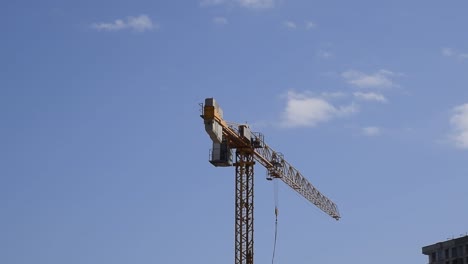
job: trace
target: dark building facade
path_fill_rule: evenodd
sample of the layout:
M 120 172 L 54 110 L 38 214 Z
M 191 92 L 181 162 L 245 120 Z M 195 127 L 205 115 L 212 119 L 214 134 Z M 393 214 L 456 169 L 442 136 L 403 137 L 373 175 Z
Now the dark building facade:
M 427 262 L 430 264 L 468 264 L 468 235 L 466 236 L 441 242 L 431 245 L 426 246 L 422 248 L 422 253 L 428 256 L 429 261 Z

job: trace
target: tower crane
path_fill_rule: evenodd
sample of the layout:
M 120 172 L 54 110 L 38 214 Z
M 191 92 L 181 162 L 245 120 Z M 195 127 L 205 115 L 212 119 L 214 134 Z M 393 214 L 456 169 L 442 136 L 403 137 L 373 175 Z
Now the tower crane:
M 303 197 L 334 219 L 339 220 L 340 215 L 336 204 L 324 195 L 307 180 L 299 171 L 286 161 L 281 153 L 275 151 L 266 144 L 261 133 L 252 132 L 247 124 L 236 125 L 223 120 L 223 112 L 216 101 L 212 98 L 206 98 L 205 103 L 200 104 L 202 108 L 201 116 L 204 121 L 205 129 L 214 144 L 210 152 L 210 163 L 217 167 L 224 167 L 235 166 L 235 264 L 253 264 L 254 228 L 254 165 L 256 161 L 267 169 L 267 180 L 280 179 Z M 235 158 L 232 156 L 235 149 Z

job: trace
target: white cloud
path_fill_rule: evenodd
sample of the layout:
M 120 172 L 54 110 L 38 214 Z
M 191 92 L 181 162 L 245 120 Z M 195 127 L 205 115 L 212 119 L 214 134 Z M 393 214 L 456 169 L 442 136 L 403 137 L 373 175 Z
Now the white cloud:
M 454 113 L 450 120 L 453 130 L 452 139 L 454 144 L 459 148 L 468 149 L 468 103 L 461 105 L 454 108 L 453 113 Z
M 442 50 L 442 54 L 445 56 L 449 57 L 454 55 L 454 53 L 452 49 L 450 48 L 443 48 Z
M 443 56 L 448 57 L 452 57 L 463 60 L 466 59 L 468 59 L 468 53 L 465 53 L 459 52 L 451 48 L 450 48 L 444 47 L 446 48 L 442 48 L 441 52 Z
M 362 133 L 367 136 L 376 136 L 380 134 L 381 133 L 381 129 L 378 127 L 372 126 L 368 126 L 370 127 L 363 127 L 362 129 Z
M 117 31 L 126 29 L 130 29 L 139 32 L 143 32 L 147 30 L 151 30 L 160 28 L 158 24 L 154 24 L 149 16 L 145 15 L 141 15 L 136 17 L 128 17 L 124 20 L 122 19 L 118 19 L 113 22 L 109 23 L 95 23 L 90 26 L 97 30 L 102 31 L 100 30 L 107 31 Z
M 308 21 L 306 23 L 306 29 L 308 30 L 315 29 L 317 26 L 314 22 Z
M 296 29 L 297 27 L 297 26 L 294 22 L 290 21 L 284 21 L 283 23 L 284 27 L 288 28 L 289 29 Z
M 322 98 L 342 98 L 348 96 L 345 93 L 341 92 L 323 92 L 320 94 Z
M 248 8 L 259 9 L 266 8 L 270 8 L 274 7 L 275 3 L 275 1 L 273 0 L 235 0 L 242 6 Z
M 357 92 L 353 93 L 354 97 L 360 100 L 366 101 L 370 101 L 383 102 L 381 103 L 387 102 L 387 100 L 384 95 L 380 94 L 381 93 L 367 92 Z
M 228 4 L 232 5 L 233 4 L 238 5 L 245 8 L 254 9 L 262 9 L 271 8 L 275 6 L 275 0 L 201 0 L 200 3 L 201 6 L 211 6 L 215 5 Z
M 390 71 L 386 70 L 380 70 L 373 74 L 365 74 L 365 73 L 353 70 L 350 70 L 342 73 L 342 77 L 350 84 L 357 87 L 362 88 L 388 88 L 396 86 L 396 85 L 392 79 L 396 74 Z
M 305 28 L 305 30 L 312 30 L 316 28 L 317 26 L 314 22 L 306 21 L 304 27 L 302 25 L 298 25 L 298 24 L 292 21 L 288 20 L 287 20 L 283 22 L 283 24 L 286 28 L 293 29 L 301 28 L 301 29 Z
M 216 17 L 214 18 L 213 19 L 213 23 L 217 24 L 218 25 L 224 25 L 228 24 L 228 20 L 224 17 Z
M 204 6 L 213 5 L 217 5 L 222 4 L 226 2 L 226 0 L 202 0 L 201 2 L 200 0 L 200 5 Z
M 112 23 L 95 23 L 91 26 L 94 28 L 98 30 L 115 31 L 123 29 L 127 27 L 126 23 L 122 20 L 121 19 L 117 19 Z
M 357 107 L 353 104 L 345 106 L 336 107 L 322 97 L 315 97 L 306 93 L 297 93 L 289 90 L 287 97 L 287 102 L 286 107 L 282 115 L 282 125 L 286 127 L 309 127 L 314 126 L 320 123 L 328 121 L 334 118 L 348 115 L 357 112 Z
M 333 57 L 333 53 L 332 53 L 328 51 L 320 50 L 317 52 L 317 56 L 321 58 L 327 59 Z

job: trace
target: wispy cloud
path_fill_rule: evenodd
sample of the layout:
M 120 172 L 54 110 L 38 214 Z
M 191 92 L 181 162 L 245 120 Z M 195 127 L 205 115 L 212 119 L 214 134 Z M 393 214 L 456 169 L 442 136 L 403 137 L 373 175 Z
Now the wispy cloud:
M 319 95 L 323 98 L 335 99 L 338 98 L 343 98 L 347 96 L 347 94 L 343 92 L 337 91 L 339 92 L 323 92 Z
M 387 100 L 383 94 L 371 92 L 356 92 L 352 94 L 355 95 L 353 96 L 359 100 L 368 101 L 373 101 L 385 103 Z
M 248 8 L 270 8 L 274 7 L 275 3 L 275 1 L 273 0 L 237 0 L 237 2 L 239 2 L 241 6 Z
M 442 48 L 442 55 L 449 57 L 454 55 L 454 51 L 450 48 Z
M 224 25 L 228 24 L 228 22 L 227 18 L 223 17 L 214 17 L 213 19 L 213 23 L 219 25 Z
M 333 57 L 333 53 L 329 52 L 331 51 L 320 50 L 317 52 L 317 56 L 321 58 L 328 59 L 332 57 Z
M 359 88 L 388 88 L 396 86 L 396 85 L 392 78 L 398 75 L 397 74 L 387 70 L 380 70 L 372 74 L 367 74 L 359 71 L 353 70 L 349 70 L 342 73 L 342 77 L 350 84 Z
M 458 147 L 464 149 L 468 149 L 468 103 L 461 105 L 454 108 L 452 117 L 449 119 L 453 129 L 451 138 L 454 144 Z
M 297 93 L 290 90 L 287 95 L 287 100 L 286 107 L 282 114 L 282 120 L 281 124 L 285 127 L 310 127 L 315 126 L 320 123 L 328 121 L 334 118 L 350 115 L 358 111 L 357 106 L 353 104 L 342 106 L 335 106 L 324 98 L 306 93 Z
M 308 21 L 307 20 L 305 26 L 307 30 L 311 30 L 317 28 L 317 26 L 314 22 Z
M 290 21 L 284 21 L 283 24 L 283 26 L 289 29 L 296 29 L 297 27 L 297 26 L 294 22 Z
M 201 6 L 218 5 L 221 4 L 228 2 L 225 0 L 201 0 L 200 3 Z
M 275 0 L 201 0 L 200 3 L 201 6 L 209 6 L 225 4 L 233 5 L 237 5 L 245 8 L 254 9 L 262 9 L 273 8 L 275 5 Z
M 306 20 L 305 25 L 301 24 L 299 24 L 291 20 L 287 20 L 282 23 L 285 28 L 292 29 L 300 29 L 311 30 L 316 28 L 318 26 L 313 22 L 307 21 Z
M 149 31 L 151 30 L 158 29 L 159 25 L 152 22 L 151 18 L 148 16 L 143 14 L 136 17 L 129 16 L 125 19 L 117 19 L 112 22 L 108 23 L 92 23 L 91 27 L 99 31 L 118 31 L 127 29 L 139 32 Z
M 443 56 L 447 57 L 451 57 L 459 59 L 468 59 L 468 53 L 465 53 L 457 51 L 451 48 L 445 47 L 447 48 L 442 48 L 441 52 Z
M 376 136 L 380 134 L 381 133 L 381 129 L 379 127 L 373 126 L 369 126 L 367 127 L 363 127 L 362 129 L 362 133 L 367 136 Z

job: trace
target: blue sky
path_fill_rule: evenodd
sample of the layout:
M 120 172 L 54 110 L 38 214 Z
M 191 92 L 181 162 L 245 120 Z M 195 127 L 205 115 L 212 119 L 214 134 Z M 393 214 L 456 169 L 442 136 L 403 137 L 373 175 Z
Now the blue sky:
M 225 120 L 251 124 L 252 130 L 264 133 L 267 144 L 280 153 L 320 190 L 338 204 L 343 219 L 337 222 L 306 202 L 284 184 L 279 184 L 279 224 L 276 263 L 414 263 L 427 263 L 420 247 L 468 233 L 466 202 L 468 143 L 468 38 L 466 32 L 468 4 L 464 1 L 350 1 L 223 0 L 179 1 L 11 1 L 0 4 L 0 148 L 0 262 L 9 264 L 156 263 L 230 263 L 234 257 L 234 168 L 215 168 L 207 161 L 211 142 L 204 129 L 198 106 L 207 97 L 214 97 L 223 109 Z M 274 231 L 274 206 L 273 183 L 265 180 L 266 172 L 259 164 L 256 168 L 255 213 L 255 262 L 271 262 Z

